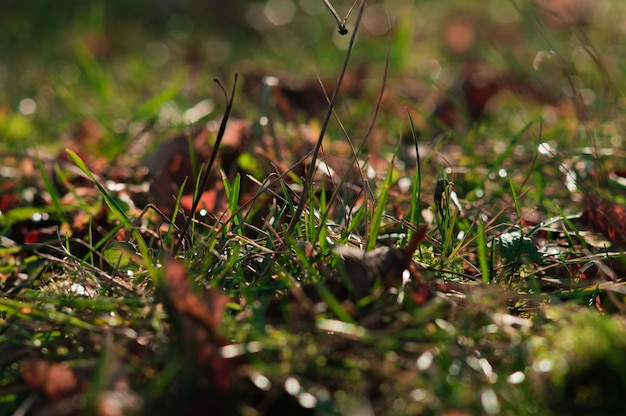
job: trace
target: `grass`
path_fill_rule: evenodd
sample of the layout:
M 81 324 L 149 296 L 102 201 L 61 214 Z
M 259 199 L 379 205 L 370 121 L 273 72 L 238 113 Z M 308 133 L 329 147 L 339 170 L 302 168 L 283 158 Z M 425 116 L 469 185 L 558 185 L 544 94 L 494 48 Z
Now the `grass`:
M 583 192 L 596 189 L 620 202 L 621 91 L 625 61 L 618 42 L 623 6 L 611 1 L 592 21 L 554 22 L 554 15 L 521 1 L 457 11 L 453 2 L 411 2 L 398 0 L 362 8 L 358 1 L 346 21 L 349 34 L 339 36 L 335 20 L 325 7 L 296 5 L 293 23 L 260 28 L 253 45 L 246 36 L 255 31 L 244 18 L 248 2 L 234 2 L 224 21 L 202 26 L 202 5 L 188 5 L 173 16 L 160 5 L 146 12 L 147 25 L 131 21 L 121 5 L 94 2 L 77 7 L 71 24 L 63 7 L 30 12 L 39 25 L 36 63 L 23 58 L 35 35 L 19 33 L 20 14 L 11 14 L 0 36 L 21 41 L 3 51 L 16 59 L 0 65 L 0 149 L 5 164 L 0 171 L 0 404 L 1 414 L 195 414 L 210 411 L 226 414 L 614 414 L 622 412 L 624 341 L 623 237 L 604 235 L 579 214 L 585 207 Z M 446 98 L 458 112 L 452 127 L 431 118 Z M 489 81 L 501 89 L 477 119 L 471 118 Z M 273 91 L 271 78 L 254 85 L 257 73 L 278 75 L 283 89 Z M 381 15 L 386 22 L 393 11 L 394 31 L 376 36 Z M 302 92 L 322 81 L 332 86 L 323 97 Z M 298 72 L 303 83 L 285 84 L 283 73 Z M 146 156 L 164 149 L 162 166 Z M 477 71 L 464 76 L 468 63 L 481 61 Z M 340 18 L 348 14 L 348 6 L 334 3 Z M 472 35 L 475 43 L 465 49 L 457 43 Z M 367 62 L 367 75 L 355 75 L 360 62 Z M 574 171 L 578 187 L 566 186 Z M 200 119 L 188 124 L 194 107 Z M 311 108 L 318 98 L 324 111 Z M 472 86 L 474 76 L 486 81 Z M 164 140 L 178 134 L 180 142 Z

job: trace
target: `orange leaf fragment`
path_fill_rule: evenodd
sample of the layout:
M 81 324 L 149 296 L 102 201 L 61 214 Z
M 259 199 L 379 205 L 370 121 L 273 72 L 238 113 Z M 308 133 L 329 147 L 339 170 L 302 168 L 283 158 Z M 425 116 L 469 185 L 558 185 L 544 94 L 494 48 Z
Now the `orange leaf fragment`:
M 217 332 L 223 317 L 224 308 L 228 302 L 228 297 L 217 290 L 212 288 L 204 289 L 201 297 L 191 291 L 187 273 L 183 264 L 174 260 L 167 260 L 165 267 L 165 272 L 166 282 L 169 289 L 169 298 L 175 308 L 180 314 L 188 316 L 201 324 L 213 335 Z
M 22 362 L 22 375 L 25 381 L 33 388 L 40 391 L 47 397 L 52 400 L 58 400 L 71 394 L 76 391 L 79 383 L 73 370 L 65 363 L 51 363 L 42 359 L 27 359 Z
M 626 207 L 603 198 L 596 194 L 591 192 L 585 192 L 585 205 L 583 214 L 595 228 L 607 235 L 612 242 L 622 243 L 626 243 Z

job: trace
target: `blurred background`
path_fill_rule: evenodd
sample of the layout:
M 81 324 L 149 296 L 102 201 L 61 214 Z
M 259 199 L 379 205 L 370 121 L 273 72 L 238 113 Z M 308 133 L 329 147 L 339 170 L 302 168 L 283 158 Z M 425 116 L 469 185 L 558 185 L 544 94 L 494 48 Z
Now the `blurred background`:
M 339 35 L 337 25 L 322 0 L 221 1 L 217 0 L 101 0 L 35 1 L 4 0 L 0 6 L 0 142 L 20 147 L 31 141 L 49 142 L 87 118 L 95 120 L 112 141 L 123 140 L 149 118 L 158 117 L 160 129 L 181 125 L 183 112 L 205 99 L 221 96 L 212 80 L 216 77 L 229 87 L 233 74 L 288 74 L 293 79 L 316 83 L 318 76 L 332 83 L 338 74 L 351 35 Z M 388 93 L 428 112 L 435 107 L 435 96 L 455 86 L 469 62 L 524 83 L 529 78 L 548 94 L 560 94 L 562 80 L 553 77 L 563 72 L 563 64 L 571 65 L 573 78 L 591 99 L 608 88 L 603 76 L 626 71 L 624 2 L 606 0 L 493 0 L 463 4 L 450 0 L 383 0 L 367 2 L 351 66 L 368 65 L 363 75 L 364 93 L 376 98 L 388 53 L 390 76 L 398 80 Z M 345 0 L 331 2 L 351 31 L 359 6 Z M 242 117 L 254 112 L 254 106 L 246 106 L 246 96 L 241 96 L 236 109 Z M 593 57 L 601 58 L 601 72 Z M 598 48 L 589 55 L 588 44 Z M 220 99 L 214 101 L 217 111 L 222 104 Z

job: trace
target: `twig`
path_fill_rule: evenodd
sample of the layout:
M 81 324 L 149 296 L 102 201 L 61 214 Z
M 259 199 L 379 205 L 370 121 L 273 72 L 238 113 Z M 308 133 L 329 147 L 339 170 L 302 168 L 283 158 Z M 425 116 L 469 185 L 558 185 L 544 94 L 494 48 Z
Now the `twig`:
M 202 175 L 197 192 L 194 198 L 188 218 L 181 231 L 181 236 L 185 236 L 188 231 L 205 189 L 208 182 L 210 173 L 217 156 L 220 144 L 223 138 L 234 100 L 234 96 L 238 77 L 238 74 L 235 74 L 233 86 L 230 97 L 229 99 L 222 83 L 218 80 L 214 79 L 224 94 L 227 103 L 223 118 L 221 122 L 209 161 L 202 173 Z M 182 247 L 182 243 L 184 239 L 180 237 L 174 251 L 174 256 Z
M 358 30 L 359 25 L 364 11 L 365 0 L 361 0 L 359 11 L 356 21 L 354 31 L 351 36 L 344 63 L 331 98 L 326 115 L 322 124 L 318 140 L 312 154 L 312 158 L 310 164 L 306 177 L 303 183 L 303 188 L 301 197 L 295 212 L 288 226 L 286 233 L 287 235 L 291 234 L 303 211 L 308 198 L 309 188 L 311 186 L 316 163 L 325 133 L 332 115 L 333 111 L 347 68 Z
M 387 55 L 382 80 L 381 88 L 377 100 L 373 116 L 369 127 L 358 148 L 354 148 L 353 144 L 342 125 L 336 113 L 333 108 L 333 113 L 343 131 L 346 135 L 353 154 L 350 166 L 356 163 L 357 165 L 361 181 L 363 184 L 363 189 L 368 189 L 367 180 L 363 175 L 361 167 L 359 166 L 358 159 L 366 145 L 375 125 L 380 109 L 382 102 L 388 76 L 388 72 L 390 61 L 391 43 L 388 44 Z M 349 170 L 343 176 L 333 192 L 327 203 L 330 207 L 338 196 L 339 188 L 345 183 Z M 321 218 L 320 221 L 321 226 L 318 228 L 313 241 L 317 241 L 322 227 L 325 223 L 329 213 L 327 210 Z M 369 198 L 370 192 L 366 192 L 366 198 Z
M 338 29 L 339 34 L 344 35 L 348 34 L 348 30 L 345 26 L 345 22 L 341 20 L 340 16 L 338 14 L 334 8 L 328 0 L 323 0 L 324 3 L 331 13 L 335 19 L 337 23 Z

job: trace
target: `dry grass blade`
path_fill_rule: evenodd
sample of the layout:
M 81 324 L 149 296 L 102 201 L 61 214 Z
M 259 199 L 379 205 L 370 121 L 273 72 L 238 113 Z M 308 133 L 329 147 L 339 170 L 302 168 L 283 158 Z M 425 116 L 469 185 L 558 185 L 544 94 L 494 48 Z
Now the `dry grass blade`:
M 196 194 L 193 200 L 190 212 L 189 217 L 182 228 L 181 233 L 181 237 L 178 241 L 174 254 L 178 252 L 182 247 L 183 242 L 189 228 L 207 185 L 211 171 L 217 157 L 220 145 L 226 131 L 226 128 L 234 102 L 234 96 L 236 88 L 238 76 L 236 73 L 235 75 L 230 97 L 228 98 L 224 87 L 217 79 L 213 79 L 219 86 L 225 95 L 227 103 L 220 125 L 217 135 L 215 144 L 212 151 L 210 159 L 202 174 Z
M 330 100 L 326 114 L 320 130 L 319 136 L 312 154 L 311 159 L 310 168 L 307 173 L 304 181 L 302 194 L 292 219 L 287 228 L 286 233 L 291 235 L 301 215 L 308 200 L 308 195 L 315 169 L 316 163 L 329 122 L 332 115 L 347 68 L 351 55 L 360 23 L 365 7 L 365 1 L 361 0 L 360 6 L 355 25 L 346 54 L 343 65 L 334 90 Z

